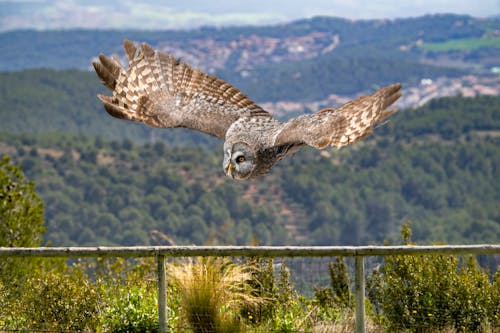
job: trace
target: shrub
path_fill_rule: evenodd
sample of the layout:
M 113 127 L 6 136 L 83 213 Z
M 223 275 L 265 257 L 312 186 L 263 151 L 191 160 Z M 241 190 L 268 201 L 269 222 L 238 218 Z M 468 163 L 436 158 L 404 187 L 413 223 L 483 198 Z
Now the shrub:
M 494 313 L 500 306 L 498 299 L 494 300 L 495 287 L 490 281 L 486 272 L 480 268 L 473 257 L 469 257 L 464 261 L 455 256 L 447 255 L 423 255 L 419 256 L 395 256 L 385 257 L 380 270 L 372 275 L 368 294 L 371 301 L 380 310 L 390 331 L 406 329 L 413 331 L 424 328 L 429 329 L 443 329 L 449 326 L 459 331 L 476 332 L 482 332 L 493 320 Z M 411 232 L 407 226 L 403 228 L 403 239 L 406 244 L 410 244 L 409 239 Z
M 136 286 L 129 288 L 129 286 L 124 286 L 115 296 L 106 307 L 103 317 L 104 331 L 112 333 L 153 333 L 158 331 L 158 325 L 157 298 L 151 290 L 142 286 Z
M 492 289 L 493 291 L 491 299 L 492 301 L 492 306 L 491 304 L 490 309 L 489 318 L 490 318 L 492 323 L 492 327 L 500 327 L 500 269 L 497 269 L 497 271 L 494 277 Z
M 10 160 L 7 156 L 3 156 L 0 160 L 0 246 L 5 247 L 20 247 L 39 246 L 42 241 L 43 234 L 46 230 L 43 219 L 44 210 L 42 201 L 35 192 L 35 185 L 26 179 L 20 167 L 11 164 Z M 16 258 L 8 257 L 0 259 L 0 281 L 4 284 L 7 289 L 12 289 L 25 282 L 21 281 L 37 266 L 32 258 Z
M 336 261 L 328 263 L 328 268 L 330 279 L 330 288 L 315 288 L 315 298 L 320 306 L 325 309 L 336 307 L 336 308 L 349 309 L 353 307 L 353 298 L 349 288 L 349 277 L 347 271 L 347 267 L 343 258 L 336 258 Z
M 18 299 L 12 296 L 12 292 L 3 284 L 0 279 L 0 331 L 3 329 L 21 329 L 24 325 L 24 319 L 19 311 Z
M 102 308 L 101 321 L 104 332 L 120 333 L 125 332 L 137 333 L 141 332 L 148 333 L 157 332 L 159 327 L 158 320 L 158 310 L 157 287 L 155 282 L 156 278 L 154 274 L 154 260 L 151 258 L 146 258 L 140 259 L 139 263 L 121 258 L 99 258 L 86 269 L 94 272 L 95 278 L 100 287 L 102 298 Z
M 87 275 L 80 270 L 75 268 L 69 268 L 65 271 L 50 271 L 41 273 L 31 277 L 27 281 L 26 288 L 18 304 L 19 310 L 16 314 L 24 314 L 25 318 L 24 325 L 32 329 L 49 330 L 91 330 L 95 331 L 99 326 L 99 322 L 98 318 L 100 297 L 96 289 L 89 280 Z
M 253 267 L 250 278 L 248 282 L 252 289 L 252 295 L 266 301 L 258 304 L 251 304 L 244 306 L 241 310 L 241 316 L 247 320 L 251 324 L 256 325 L 270 320 L 274 317 L 275 309 L 278 303 L 277 300 L 277 284 L 275 280 L 273 264 L 273 258 L 253 257 L 248 259 L 248 264 Z

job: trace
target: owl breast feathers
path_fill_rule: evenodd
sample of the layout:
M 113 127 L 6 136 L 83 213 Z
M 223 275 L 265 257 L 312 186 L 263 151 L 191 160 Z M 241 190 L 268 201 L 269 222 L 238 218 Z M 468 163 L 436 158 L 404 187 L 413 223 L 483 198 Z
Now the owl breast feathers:
M 167 128 L 181 127 L 195 130 L 225 139 L 224 148 L 223 168 L 226 175 L 236 179 L 247 179 L 256 178 L 265 174 L 280 160 L 291 155 L 306 145 L 320 149 L 331 146 L 341 147 L 355 142 L 371 133 L 375 123 L 396 112 L 395 109 L 387 110 L 401 95 L 399 83 L 383 87 L 370 96 L 364 96 L 336 108 L 327 108 L 312 114 L 305 114 L 285 122 L 280 122 L 234 87 L 225 81 L 192 68 L 186 63 L 159 51 L 155 51 L 144 42 L 139 49 L 132 41 L 125 40 L 124 46 L 129 65 L 126 70 L 115 58 L 109 58 L 100 53 L 98 61 L 94 61 L 93 65 L 100 79 L 113 92 L 112 96 L 98 95 L 108 113 L 115 117 L 147 124 L 151 126 Z

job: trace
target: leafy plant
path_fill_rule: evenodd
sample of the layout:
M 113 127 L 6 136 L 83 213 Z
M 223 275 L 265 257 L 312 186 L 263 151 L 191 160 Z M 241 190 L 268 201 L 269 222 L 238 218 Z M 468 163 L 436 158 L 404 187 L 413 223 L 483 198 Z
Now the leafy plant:
M 69 268 L 64 271 L 50 271 L 28 278 L 21 300 L 17 304 L 19 307 L 17 314 L 23 314 L 25 318 L 24 326 L 32 329 L 49 330 L 96 330 L 99 326 L 98 316 L 101 299 L 99 293 L 86 274 L 77 268 Z
M 11 164 L 9 156 L 4 156 L 0 161 L 0 246 L 37 246 L 41 244 L 42 240 L 42 234 L 47 230 L 43 225 L 43 204 L 41 200 L 35 192 L 35 184 L 25 179 L 20 167 Z M 2 264 L 0 262 L 0 269 Z
M 35 184 L 25 179 L 20 167 L 11 163 L 9 156 L 4 156 L 0 161 L 0 246 L 8 247 L 31 246 L 40 246 L 43 234 L 46 230 L 43 218 L 43 204 L 41 200 L 35 192 Z M 36 263 L 41 261 L 22 258 L 12 258 L 8 257 L 0 260 L 0 280 L 5 284 L 6 288 L 15 288 L 22 284 L 22 279 L 36 267 Z
M 337 258 L 334 262 L 329 263 L 328 267 L 330 278 L 330 283 L 334 298 L 335 304 L 339 307 L 348 309 L 353 307 L 353 298 L 350 292 L 349 282 L 349 278 L 345 261 L 343 258 Z
M 94 278 L 102 296 L 101 316 L 102 327 L 105 332 L 139 332 L 150 333 L 158 331 L 158 308 L 156 280 L 153 258 L 142 258 L 138 262 L 121 258 L 99 258 L 94 262 L 90 262 L 85 269 L 93 272 Z
M 277 288 L 274 273 L 273 262 L 273 258 L 253 257 L 248 259 L 247 264 L 254 268 L 251 272 L 251 276 L 248 282 L 252 288 L 252 294 L 256 297 L 262 298 L 266 302 L 255 304 L 250 304 L 243 307 L 241 311 L 241 316 L 254 326 L 272 319 L 274 315 L 277 304 Z
M 495 320 L 495 309 L 500 308 L 500 302 L 492 297 L 495 293 L 495 285 L 491 283 L 486 272 L 480 268 L 473 257 L 469 257 L 464 261 L 455 256 L 449 255 L 423 255 L 419 256 L 395 256 L 385 257 L 379 272 L 374 273 L 371 278 L 368 296 L 383 315 L 390 330 L 405 330 L 416 331 L 423 328 L 437 330 L 452 327 L 459 331 L 476 332 L 481 332 Z M 402 232 L 404 243 L 410 244 L 411 231 L 408 226 L 404 226 Z
M 103 317 L 104 327 L 106 332 L 121 333 L 153 333 L 158 331 L 157 297 L 148 289 L 143 286 L 123 286 L 119 293 L 115 296 L 107 306 Z

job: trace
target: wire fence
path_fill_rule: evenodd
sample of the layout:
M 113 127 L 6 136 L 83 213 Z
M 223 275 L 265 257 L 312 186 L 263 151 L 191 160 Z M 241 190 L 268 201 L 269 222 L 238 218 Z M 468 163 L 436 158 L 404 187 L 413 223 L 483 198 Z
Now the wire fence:
M 145 285 L 145 290 L 153 290 L 153 297 L 129 286 L 130 290 L 122 304 L 129 306 L 135 302 L 146 308 L 139 314 L 143 316 L 150 310 L 149 316 L 155 316 L 152 327 L 135 327 L 132 321 L 129 331 L 144 332 L 241 332 L 243 325 L 250 332 L 385 332 L 382 323 L 376 321 L 382 310 L 376 295 L 370 295 L 372 286 L 367 290 L 367 276 L 370 275 L 370 284 L 377 284 L 373 274 L 386 258 L 415 258 L 429 256 L 488 255 L 498 265 L 499 245 L 484 244 L 480 245 L 439 246 L 385 246 L 331 247 L 207 246 L 129 247 L 0 248 L 0 261 L 9 258 L 77 258 L 84 261 L 96 280 L 99 275 L 99 264 L 108 263 L 107 271 L 115 258 L 127 258 L 128 264 L 120 266 L 110 278 L 123 277 L 123 269 L 132 271 L 138 266 L 137 262 L 149 257 L 149 264 L 144 271 L 137 273 Z M 454 327 L 455 331 L 447 330 L 454 325 L 453 311 L 441 311 L 445 306 L 435 299 L 428 302 L 401 304 L 402 318 L 408 319 L 391 326 L 393 331 L 434 332 L 436 327 L 448 332 L 467 332 L 471 327 Z M 82 330 L 64 328 L 51 330 L 19 328 L 8 327 L 0 321 L 0 332 L 78 332 Z M 487 323 L 484 327 L 473 327 L 477 332 L 500 329 L 500 321 Z M 207 295 L 206 284 L 214 284 L 215 293 Z M 184 294 L 184 304 L 181 300 L 183 291 L 193 297 L 191 304 Z M 368 318 L 366 313 L 367 295 L 371 302 Z M 136 315 L 123 307 L 120 311 L 129 311 L 129 319 Z M 242 281 L 254 283 L 251 290 Z M 272 307 L 264 301 L 272 298 L 274 302 Z M 273 317 L 273 324 L 266 323 L 271 313 Z M 190 305 L 192 309 L 193 319 L 186 310 Z M 231 318 L 236 312 L 238 320 L 233 322 Z M 208 302 L 209 306 L 203 307 L 201 302 Z M 253 267 L 251 271 L 238 268 Z M 153 298 L 149 303 L 142 298 Z M 444 265 L 442 261 L 432 265 Z M 90 290 L 86 300 L 91 299 Z M 439 284 L 438 289 L 447 287 Z M 143 319 L 136 317 L 136 323 Z M 214 304 L 217 312 L 213 314 Z M 231 280 L 232 273 L 236 279 Z

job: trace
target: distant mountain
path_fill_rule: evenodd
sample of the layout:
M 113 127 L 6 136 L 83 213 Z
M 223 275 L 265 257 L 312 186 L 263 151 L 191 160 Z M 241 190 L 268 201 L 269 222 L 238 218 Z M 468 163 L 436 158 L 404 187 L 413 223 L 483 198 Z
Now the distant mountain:
M 157 31 L 75 30 L 39 31 L 23 30 L 0 33 L 0 71 L 22 70 L 28 68 L 46 68 L 63 69 L 72 68 L 85 69 L 90 68 L 91 61 L 99 52 L 123 54 L 121 47 L 122 41 L 126 38 L 150 43 L 155 47 L 174 54 L 205 70 L 230 70 L 239 71 L 261 65 L 287 62 L 308 59 L 332 52 L 340 56 L 350 56 L 375 51 L 377 55 L 392 59 L 407 58 L 418 61 L 425 53 L 418 47 L 423 43 L 435 43 L 452 39 L 471 38 L 484 38 L 500 30 L 500 22 L 494 19 L 478 19 L 467 16 L 453 15 L 432 15 L 423 17 L 389 20 L 360 20 L 356 21 L 330 17 L 317 17 L 274 26 L 256 27 L 204 28 L 186 31 Z
M 57 70 L 39 69 L 19 72 L 5 73 L 0 73 L 0 133 L 31 133 L 35 134 L 44 133 L 60 132 L 99 137 L 106 140 L 122 140 L 126 139 L 142 143 L 162 140 L 175 145 L 187 145 L 194 144 L 199 146 L 212 145 L 216 142 L 215 138 L 195 132 L 182 129 L 176 129 L 169 131 L 162 130 L 131 122 L 123 122 L 109 116 L 104 110 L 101 103 L 97 98 L 96 93 L 105 93 L 105 89 L 94 73 L 74 70 Z
M 19 72 L 0 73 L 0 133 L 43 133 L 62 132 L 97 137 L 107 140 L 129 140 L 140 143 L 160 140 L 175 145 L 213 146 L 221 142 L 218 139 L 192 131 L 181 129 L 164 130 L 132 122 L 121 121 L 111 117 L 105 112 L 101 102 L 95 97 L 99 93 L 108 93 L 93 72 L 73 70 L 31 69 Z M 244 80 L 233 76 L 233 82 L 245 92 L 260 102 L 277 100 L 277 103 L 260 103 L 267 109 L 275 112 L 279 118 L 289 118 L 297 113 L 314 112 L 323 107 L 332 106 L 342 101 L 327 99 L 320 102 L 314 101 L 309 103 L 303 101 L 335 92 L 339 93 L 352 91 L 361 87 L 367 90 L 374 90 L 372 84 L 414 80 L 433 73 L 454 74 L 453 70 L 419 64 L 412 66 L 408 61 L 394 62 L 373 58 L 367 67 L 359 68 L 353 59 L 335 59 L 334 55 L 326 55 L 315 60 L 306 60 L 296 67 L 285 64 L 255 68 L 256 74 Z M 406 87 L 403 98 L 417 106 L 434 97 L 442 95 L 481 93 L 481 88 L 487 93 L 500 95 L 500 80 L 487 79 L 497 87 L 490 90 L 474 77 L 469 76 L 465 82 L 459 78 L 425 86 Z M 462 90 L 452 90 L 462 86 Z M 299 101 L 294 103 L 289 100 Z
M 126 245 L 165 244 L 165 235 L 179 244 L 249 244 L 257 239 L 262 244 L 341 245 L 370 244 L 399 239 L 400 224 L 410 221 L 415 241 L 429 243 L 438 241 L 452 243 L 498 243 L 500 239 L 500 217 L 498 208 L 500 167 L 500 97 L 485 96 L 476 98 L 457 97 L 434 100 L 419 109 L 402 111 L 391 118 L 389 124 L 376 129 L 372 136 L 348 148 L 316 150 L 305 149 L 280 164 L 259 181 L 236 182 L 224 176 L 221 167 L 222 149 L 203 150 L 195 147 L 175 147 L 162 143 L 139 145 L 130 141 L 112 142 L 87 136 L 56 133 L 31 134 L 32 126 L 27 126 L 18 134 L 0 134 L 0 153 L 9 155 L 37 185 L 37 191 L 44 202 L 46 223 L 48 227 L 46 239 L 54 245 Z M 123 121 L 118 121 L 123 131 L 130 130 Z M 104 114 L 99 120 L 105 122 Z
M 0 154 L 10 155 L 36 183 L 45 205 L 48 239 L 55 245 L 157 244 L 163 233 L 183 244 L 197 243 L 248 244 L 255 237 L 265 244 L 368 244 L 397 238 L 400 223 L 411 221 L 416 241 L 477 242 L 498 242 L 499 224 L 498 205 L 500 98 L 489 96 L 473 98 L 460 97 L 430 100 L 442 94 L 499 94 L 500 82 L 497 76 L 488 76 L 488 70 L 500 64 L 498 48 L 500 22 L 492 19 L 479 20 L 467 16 L 437 15 L 410 19 L 354 21 L 322 17 L 269 27 L 209 28 L 190 31 L 17 31 L 0 34 L 0 137 Z M 116 53 L 123 58 L 121 43 L 124 38 L 147 42 L 164 51 L 171 52 L 198 67 L 221 76 L 237 86 L 259 103 L 298 105 L 296 112 L 317 111 L 321 103 L 332 103 L 332 93 L 353 97 L 360 92 L 372 92 L 377 86 L 401 80 L 416 104 L 432 100 L 423 107 L 404 110 L 391 117 L 389 124 L 376 129 L 374 136 L 348 149 L 315 151 L 307 149 L 286 161 L 260 182 L 237 183 L 225 178 L 220 167 L 220 150 L 205 150 L 198 148 L 220 146 L 222 141 L 196 132 L 179 129 L 154 129 L 144 125 L 115 119 L 107 115 L 96 97 L 104 88 L 94 73 L 85 70 L 98 53 Z
M 247 92 L 250 97 L 258 101 L 278 101 L 282 100 L 301 101 L 310 101 L 321 100 L 332 94 L 347 96 L 353 96 L 360 92 L 367 93 L 372 93 L 375 88 L 396 82 L 402 82 L 405 87 L 418 85 L 422 78 L 457 77 L 468 73 L 465 69 L 453 68 L 424 64 L 407 57 L 386 57 L 376 50 L 368 48 L 363 52 L 354 52 L 350 55 L 340 55 L 336 52 L 329 53 L 313 58 L 300 61 L 261 65 L 244 71 L 245 75 L 230 70 L 218 71 L 218 75 L 235 85 L 243 91 Z

